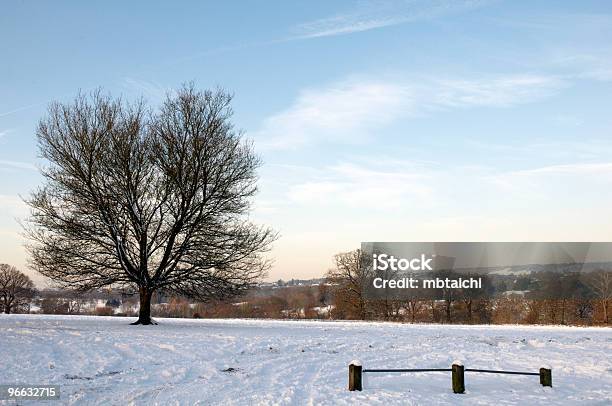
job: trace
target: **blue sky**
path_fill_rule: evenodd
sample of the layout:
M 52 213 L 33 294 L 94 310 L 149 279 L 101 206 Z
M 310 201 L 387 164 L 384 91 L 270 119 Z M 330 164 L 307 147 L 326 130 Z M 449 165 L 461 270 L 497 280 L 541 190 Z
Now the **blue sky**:
M 234 92 L 235 122 L 255 144 L 265 161 L 252 219 L 275 227 L 282 235 L 270 255 L 276 260 L 269 279 L 320 276 L 330 267 L 333 253 L 358 248 L 360 241 L 450 241 L 454 240 L 511 241 L 610 241 L 612 187 L 612 6 L 609 2 L 407 1 L 181 2 L 51 2 L 13 1 L 0 4 L 0 258 L 25 269 L 26 258 L 17 220 L 28 214 L 18 195 L 26 195 L 41 182 L 34 129 L 51 100 L 69 101 L 79 91 L 102 87 L 109 92 L 129 98 L 142 96 L 157 105 L 167 91 L 189 80 L 204 88 L 220 86 Z

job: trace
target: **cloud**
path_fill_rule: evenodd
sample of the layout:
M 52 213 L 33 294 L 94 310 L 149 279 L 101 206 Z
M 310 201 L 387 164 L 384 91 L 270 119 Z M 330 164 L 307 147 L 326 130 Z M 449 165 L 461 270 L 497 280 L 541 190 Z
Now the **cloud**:
M 612 163 L 608 162 L 601 163 L 579 163 L 543 166 L 537 168 L 505 172 L 485 177 L 487 181 L 499 188 L 504 192 L 520 194 L 524 196 L 531 195 L 538 195 L 544 197 L 551 197 L 551 195 L 566 195 L 566 199 L 579 197 L 609 189 L 609 185 L 612 181 Z M 604 185 L 606 189 L 598 189 Z
M 0 112 L 0 117 L 4 117 L 7 116 L 35 107 L 46 104 L 46 102 L 40 102 L 38 103 L 34 103 L 17 107 L 14 108 L 10 110 L 2 112 Z
M 27 162 L 16 161 L 4 160 L 0 160 L 0 168 L 4 167 L 5 168 L 9 168 L 24 169 L 36 171 L 38 170 L 34 164 Z
M 164 100 L 170 89 L 154 81 L 151 81 L 128 77 L 122 79 L 122 86 L 129 92 L 139 97 L 141 96 L 156 101 Z
M 392 121 L 411 105 L 409 90 L 397 84 L 374 81 L 360 81 L 348 80 L 324 88 L 303 90 L 291 107 L 268 118 L 264 121 L 262 129 L 253 135 L 258 138 L 258 144 L 264 148 L 278 149 L 295 148 L 318 140 L 359 142 L 364 140 L 369 132 Z
M 492 28 L 507 27 L 516 35 L 513 39 L 513 44 L 505 49 L 497 49 L 497 56 L 506 59 L 508 64 L 553 72 L 570 80 L 582 80 L 607 82 L 612 81 L 612 54 L 609 44 L 609 39 L 612 34 L 612 14 L 604 12 L 595 13 L 552 11 L 538 12 L 534 10 L 528 13 L 488 16 L 481 20 L 485 24 L 490 24 Z
M 381 155 L 359 157 L 289 175 L 284 183 L 275 189 L 284 193 L 284 198 L 276 197 L 284 203 L 278 207 L 281 211 L 287 208 L 313 209 L 315 213 L 321 213 L 322 208 L 335 212 L 337 216 L 351 216 L 354 210 L 369 216 L 390 211 L 408 213 L 429 213 L 433 211 L 455 215 L 478 212 L 478 207 L 495 212 L 505 207 L 513 209 L 523 204 L 535 210 L 537 205 L 548 205 L 552 202 L 563 202 L 562 207 L 580 206 L 586 200 L 607 202 L 612 181 L 612 162 L 590 163 L 575 163 L 542 166 L 530 169 L 512 170 L 498 170 L 488 167 L 449 166 L 442 162 L 418 162 Z
M 544 50 L 539 53 L 541 54 L 531 58 L 531 63 L 541 68 L 552 69 L 556 70 L 569 79 L 576 80 L 588 80 L 604 82 L 612 81 L 612 54 L 607 47 L 595 47 L 590 49 L 580 49 Z M 612 18 L 609 19 L 610 23 L 612 23 Z
M 502 107 L 532 102 L 553 95 L 568 84 L 563 80 L 553 76 L 529 75 L 512 75 L 507 76 L 487 78 L 476 80 L 437 80 L 437 91 L 433 101 L 436 106 L 453 108 L 460 107 L 485 106 Z
M 561 175 L 574 175 L 582 177 L 587 176 L 595 176 L 604 179 L 612 180 L 612 163 L 576 163 L 574 164 L 551 165 L 530 169 L 520 170 L 503 173 L 497 177 L 493 177 L 493 179 L 522 179 L 532 178 L 538 176 Z
M 453 1 L 443 0 L 431 1 L 390 0 L 386 1 L 368 1 L 359 3 L 353 11 L 304 23 L 294 27 L 294 36 L 290 39 L 303 39 L 341 35 L 365 31 L 421 20 L 433 18 L 446 14 L 479 7 L 489 2 L 473 0 Z
M 555 165 L 538 168 L 534 169 L 515 172 L 521 174 L 567 174 L 584 176 L 582 175 L 605 175 L 609 176 L 612 175 L 612 163 L 586 163 L 582 164 L 577 164 Z
M 502 107 L 531 102 L 547 97 L 557 92 L 568 84 L 559 78 L 539 75 L 509 75 L 467 79 L 443 79 L 421 78 L 393 80 L 384 80 L 352 77 L 324 87 L 302 90 L 289 108 L 272 115 L 264 120 L 259 130 L 251 134 L 257 141 L 257 146 L 266 149 L 292 149 L 320 142 L 362 143 L 369 140 L 382 128 L 397 120 L 410 118 L 444 110 L 485 106 Z
M 547 163 L 572 162 L 592 163 L 607 160 L 612 154 L 612 140 L 589 136 L 574 140 L 566 140 L 546 134 L 540 134 L 540 140 L 534 138 L 532 142 L 526 142 L 522 139 L 505 139 L 499 143 L 491 141 L 482 141 L 475 139 L 466 139 L 462 142 L 475 157 L 495 154 L 501 157 L 511 157 L 513 164 L 518 161 Z M 553 117 L 552 122 L 559 125 L 557 118 Z M 571 126 L 578 125 L 572 122 Z
M 334 206 L 360 209 L 385 209 L 405 207 L 407 202 L 426 202 L 432 199 L 433 189 L 429 183 L 432 176 L 428 171 L 421 168 L 412 167 L 405 163 L 396 162 L 388 163 L 383 160 L 376 166 L 345 162 L 325 168 L 321 178 L 310 180 L 291 186 L 288 191 L 289 200 L 299 204 L 322 206 Z

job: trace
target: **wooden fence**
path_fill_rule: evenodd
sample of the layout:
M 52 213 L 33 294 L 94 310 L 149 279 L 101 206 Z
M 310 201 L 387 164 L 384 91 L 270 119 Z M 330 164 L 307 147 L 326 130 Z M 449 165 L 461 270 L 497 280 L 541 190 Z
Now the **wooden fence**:
M 460 394 L 465 392 L 465 383 L 464 378 L 465 372 L 485 373 L 496 374 L 523 375 L 531 375 L 540 377 L 540 384 L 543 386 L 552 387 L 552 373 L 550 368 L 540 368 L 539 372 L 525 372 L 479 369 L 465 368 L 463 365 L 455 363 L 449 368 L 391 369 L 363 369 L 361 363 L 354 361 L 349 364 L 349 391 L 362 390 L 362 377 L 363 373 L 395 373 L 440 372 L 451 372 L 451 379 L 453 392 Z

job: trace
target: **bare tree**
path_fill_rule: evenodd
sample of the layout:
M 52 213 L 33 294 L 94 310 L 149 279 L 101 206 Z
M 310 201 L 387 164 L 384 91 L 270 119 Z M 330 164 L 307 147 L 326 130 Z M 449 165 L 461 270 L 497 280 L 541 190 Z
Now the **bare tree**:
M 34 295 L 34 285 L 30 278 L 16 268 L 7 264 L 0 264 L 0 310 L 7 314 L 16 311 L 14 310 L 28 305 L 30 300 Z
M 336 301 L 349 306 L 354 313 L 356 313 L 359 319 L 366 319 L 367 313 L 367 300 L 365 299 L 363 291 L 370 275 L 370 268 L 363 252 L 360 249 L 352 251 L 338 254 L 334 256 L 335 268 L 328 271 L 327 276 L 327 281 L 333 284 L 335 293 Z
M 25 227 L 31 241 L 29 248 L 32 267 L 65 287 L 87 290 L 108 286 L 137 289 L 140 297 L 139 319 L 135 324 L 152 324 L 150 309 L 152 292 L 162 291 L 203 301 L 229 297 L 243 292 L 264 275 L 270 263 L 261 256 L 277 236 L 270 229 L 254 225 L 246 219 L 252 198 L 256 192 L 256 170 L 261 164 L 250 143 L 245 142 L 231 123 L 231 96 L 222 91 L 198 91 L 190 84 L 169 95 L 158 111 L 152 112 L 142 101 L 133 105 L 95 92 L 89 97 L 80 94 L 72 104 L 51 104 L 47 117 L 40 121 L 37 133 L 41 155 L 50 163 L 43 173 L 46 182 L 27 202 L 33 212 Z
M 603 312 L 603 320 L 606 325 L 609 321 L 608 310 L 608 306 L 612 297 L 612 272 L 603 270 L 601 270 L 591 274 L 588 280 L 589 285 L 596 295 L 601 301 Z
M 486 296 L 492 295 L 494 291 L 493 286 L 489 278 L 486 274 L 480 274 L 472 272 L 467 272 L 460 275 L 464 278 L 469 278 L 480 279 L 481 283 L 481 288 L 477 289 L 462 289 L 459 291 L 459 295 L 465 306 L 467 314 L 466 316 L 468 324 L 473 322 L 474 304 L 477 304 L 479 300 Z
M 405 303 L 408 311 L 410 315 L 410 321 L 415 324 L 417 314 L 420 312 L 424 305 L 423 294 L 421 293 L 417 293 L 415 294 L 411 294 Z

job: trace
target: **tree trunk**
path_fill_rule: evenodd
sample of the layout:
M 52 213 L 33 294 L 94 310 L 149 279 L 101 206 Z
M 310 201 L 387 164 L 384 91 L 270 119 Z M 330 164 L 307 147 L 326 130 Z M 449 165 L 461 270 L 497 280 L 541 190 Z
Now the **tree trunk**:
M 131 324 L 134 325 L 145 325 L 158 324 L 151 319 L 151 299 L 153 291 L 146 287 L 140 287 L 139 290 L 140 298 L 140 302 L 139 317 L 137 321 Z
M 385 313 L 384 317 L 385 321 L 388 321 L 390 319 L 390 315 L 389 306 L 388 298 L 386 298 L 385 301 Z
M 366 320 L 365 304 L 363 299 L 360 298 L 359 301 L 359 308 L 361 320 Z
M 435 322 L 436 320 L 435 305 L 435 301 L 432 300 L 431 302 L 432 318 L 432 322 Z
M 471 324 L 472 324 L 473 315 L 472 308 L 472 301 L 471 299 L 467 301 L 468 321 L 470 325 Z
M 12 310 L 14 299 L 14 297 L 10 295 L 9 296 L 6 300 L 5 307 L 5 314 L 10 314 Z
M 562 303 L 561 316 L 561 324 L 563 325 L 567 324 L 565 322 L 565 307 L 566 301 L 564 298 L 561 303 Z

